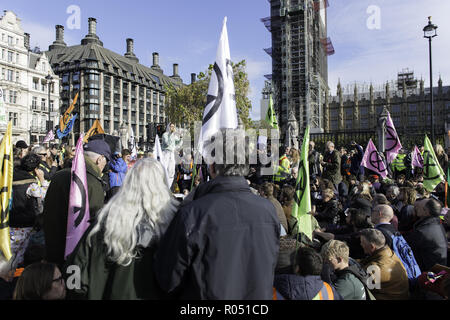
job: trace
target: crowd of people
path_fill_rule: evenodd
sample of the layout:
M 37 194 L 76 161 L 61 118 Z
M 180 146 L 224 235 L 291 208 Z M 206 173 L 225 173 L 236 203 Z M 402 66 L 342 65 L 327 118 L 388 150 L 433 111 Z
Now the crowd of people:
M 17 142 L 14 148 L 13 198 L 9 219 L 13 259 L 0 263 L 0 300 L 121 299 L 344 300 L 367 300 L 448 299 L 450 295 L 450 270 L 447 258 L 449 248 L 450 220 L 446 207 L 446 189 L 443 181 L 432 193 L 424 189 L 422 169 L 412 167 L 409 152 L 401 152 L 390 168 L 390 178 L 383 179 L 360 165 L 365 149 L 355 142 L 338 149 L 329 141 L 321 154 L 312 140 L 309 145 L 308 164 L 310 178 L 312 239 L 303 232 L 291 210 L 295 204 L 300 151 L 293 148 L 282 147 L 273 175 L 261 175 L 261 165 L 234 163 L 195 164 L 193 155 L 180 153 L 182 161 L 176 166 L 172 155 L 166 157 L 174 167 L 171 173 L 150 153 L 139 152 L 135 160 L 128 149 L 116 153 L 104 140 L 96 139 L 84 144 L 90 219 L 90 224 L 74 251 L 66 258 L 65 253 L 72 161 L 76 147 L 67 145 L 38 145 L 30 148 L 24 141 Z M 436 155 L 446 173 L 448 157 L 441 146 L 435 145 Z M 224 140 L 224 154 L 237 154 L 237 142 Z M 169 142 L 167 150 L 178 153 L 179 141 L 162 139 Z

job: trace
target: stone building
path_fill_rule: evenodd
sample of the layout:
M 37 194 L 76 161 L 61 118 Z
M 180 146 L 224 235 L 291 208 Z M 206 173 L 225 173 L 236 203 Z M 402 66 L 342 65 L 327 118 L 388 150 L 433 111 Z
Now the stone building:
M 21 26 L 21 19 L 11 11 L 4 11 L 4 15 L 0 19 L 0 48 L 1 52 L 0 61 L 0 86 L 3 90 L 7 115 L 13 123 L 13 143 L 19 140 L 23 140 L 30 144 L 42 142 L 48 131 L 47 124 L 50 112 L 51 123 L 55 123 L 59 118 L 59 79 L 53 72 L 48 61 L 46 54 L 40 52 L 38 48 L 31 50 L 30 45 L 30 34 L 24 32 Z M 54 78 L 54 83 L 50 85 L 50 101 L 48 101 L 48 84 L 46 78 L 49 74 Z M 4 134 L 6 126 L 0 127 L 0 134 Z
M 105 48 L 97 33 L 97 22 L 95 18 L 89 18 L 89 33 L 81 40 L 81 44 L 69 47 L 64 41 L 64 26 L 56 25 L 56 39 L 49 48 L 48 53 L 53 70 L 61 77 L 61 110 L 62 114 L 67 108 L 78 91 L 79 98 L 74 112 L 80 114 L 74 126 L 75 135 L 88 131 L 97 118 L 107 134 L 117 134 L 122 125 L 132 129 L 137 140 L 141 143 L 147 140 L 147 134 L 146 125 L 152 123 L 167 123 L 167 117 L 165 111 L 165 90 L 164 86 L 169 84 L 182 85 L 182 80 L 178 74 L 178 64 L 173 64 L 173 76 L 166 76 L 159 65 L 159 56 L 158 52 L 153 52 L 153 64 L 150 68 L 142 65 L 134 53 L 134 39 L 126 39 L 126 51 L 124 55 L 119 54 Z
M 398 134 L 431 132 L 431 115 L 430 88 L 426 88 L 423 80 L 417 81 L 410 70 L 399 72 L 397 82 L 391 81 L 380 87 L 376 88 L 372 85 L 349 85 L 345 90 L 339 82 L 337 89 L 337 96 L 327 96 L 324 116 L 325 132 L 342 132 L 373 131 L 376 127 L 378 118 L 385 105 L 390 113 Z M 440 77 L 436 87 L 433 87 L 434 101 L 434 120 L 435 134 L 440 135 L 446 133 L 446 124 L 450 122 L 450 86 L 444 86 Z

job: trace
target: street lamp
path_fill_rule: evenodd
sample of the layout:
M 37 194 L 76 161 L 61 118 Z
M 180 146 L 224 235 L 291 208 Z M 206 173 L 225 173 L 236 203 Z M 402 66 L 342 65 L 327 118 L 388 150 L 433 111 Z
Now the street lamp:
M 431 110 L 431 141 L 433 145 L 434 143 L 434 127 L 433 106 L 434 101 L 433 92 L 433 88 L 432 67 L 432 38 L 436 37 L 437 35 L 437 26 L 433 24 L 432 25 L 431 17 L 432 16 L 428 17 L 428 25 L 425 26 L 423 30 L 424 32 L 424 38 L 428 38 L 429 40 L 429 54 L 430 76 L 430 82 Z
M 50 96 L 51 86 L 53 83 L 53 78 L 49 73 L 46 77 L 45 79 L 47 80 L 48 88 L 48 114 L 47 133 L 52 129 L 51 119 L 50 108 L 50 101 L 51 97 Z

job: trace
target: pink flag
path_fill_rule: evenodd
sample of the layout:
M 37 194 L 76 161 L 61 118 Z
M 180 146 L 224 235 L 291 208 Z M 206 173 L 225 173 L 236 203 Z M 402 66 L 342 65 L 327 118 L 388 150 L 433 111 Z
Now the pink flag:
M 379 174 L 381 177 L 386 178 L 387 176 L 387 171 L 386 166 L 384 161 L 378 152 L 376 148 L 371 139 L 370 139 L 366 149 L 362 160 L 361 165 Z
M 417 146 L 414 146 L 414 148 L 411 157 L 412 162 L 412 166 L 415 167 L 423 168 L 423 158 Z
M 389 111 L 388 114 L 386 123 L 385 146 L 385 147 L 387 162 L 390 163 L 395 159 L 399 152 L 402 147 L 400 140 L 398 136 L 392 120 Z
M 50 130 L 46 136 L 43 142 L 43 143 L 47 143 L 51 141 L 55 140 L 55 136 L 53 132 L 53 130 Z
M 89 209 L 88 188 L 86 174 L 86 168 L 83 147 L 83 142 L 84 134 L 82 134 L 79 139 L 76 148 L 75 156 L 72 163 L 70 192 L 68 213 L 67 226 L 66 246 L 65 251 L 65 258 L 72 253 L 86 230 L 89 226 L 89 222 L 90 216 Z

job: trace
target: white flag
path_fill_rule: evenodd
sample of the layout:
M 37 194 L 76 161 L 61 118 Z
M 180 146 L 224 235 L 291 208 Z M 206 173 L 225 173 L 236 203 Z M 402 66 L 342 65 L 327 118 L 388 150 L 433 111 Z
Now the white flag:
M 169 189 L 171 186 L 171 182 L 169 182 L 168 170 L 167 169 L 165 163 L 167 163 L 163 155 L 159 139 L 158 135 L 156 135 L 155 140 L 155 145 L 153 151 L 153 158 L 161 163 L 161 164 L 164 169 L 167 182 Z
M 213 135 L 221 129 L 226 128 L 236 129 L 238 125 L 237 113 L 235 99 L 235 91 L 233 79 L 233 69 L 232 69 L 230 53 L 227 30 L 226 26 L 227 18 L 225 17 L 217 51 L 216 59 L 210 81 L 207 99 L 207 103 L 204 111 L 202 127 L 200 132 L 199 147 L 200 153 L 203 153 L 204 143 L 210 139 Z
M 0 88 L 0 126 L 5 126 L 6 128 L 8 122 L 6 112 L 6 107 L 5 103 L 4 92 L 2 88 Z
M 134 133 L 132 128 L 130 126 L 129 133 L 128 146 L 131 153 L 131 158 L 134 160 L 138 159 L 137 158 L 137 150 L 135 138 Z

